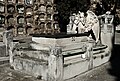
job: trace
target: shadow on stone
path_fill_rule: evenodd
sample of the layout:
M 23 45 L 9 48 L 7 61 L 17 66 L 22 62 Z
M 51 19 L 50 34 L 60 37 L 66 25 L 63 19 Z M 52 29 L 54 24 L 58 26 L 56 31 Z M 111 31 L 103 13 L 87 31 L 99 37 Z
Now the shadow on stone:
M 120 81 L 120 45 L 114 45 L 113 48 L 112 55 L 110 61 L 111 67 L 112 68 L 108 69 L 109 74 L 111 74 L 111 75 L 116 77 L 116 81 Z

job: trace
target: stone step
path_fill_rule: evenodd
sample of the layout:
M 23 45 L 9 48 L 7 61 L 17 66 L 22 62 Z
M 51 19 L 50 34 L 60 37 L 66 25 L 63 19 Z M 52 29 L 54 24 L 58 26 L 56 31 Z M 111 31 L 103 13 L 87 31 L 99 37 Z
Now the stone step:
M 9 63 L 9 57 L 0 57 L 0 65 L 4 64 Z
M 21 50 L 23 51 L 18 51 L 16 52 L 16 56 L 25 57 L 33 58 L 38 59 L 48 60 L 49 52 L 49 51 L 40 50 L 42 51 L 38 50 L 40 51 L 34 50 Z
M 109 46 L 106 45 L 100 45 L 102 46 L 97 46 L 93 47 L 93 51 L 95 51 L 105 49 Z
M 87 36 L 82 36 L 78 37 L 74 36 L 71 36 L 71 37 L 59 39 L 52 38 L 38 37 L 32 37 L 32 41 L 41 45 L 54 46 L 52 47 L 57 46 L 64 46 L 62 45 L 66 46 L 67 44 L 71 44 L 83 42 L 87 42 L 88 41 Z
M 108 47 L 109 46 L 103 45 L 101 46 L 97 46 L 93 48 L 93 55 L 103 53 L 105 53 Z
M 42 60 L 38 59 L 40 60 L 26 57 L 22 58 L 18 56 L 15 56 L 14 59 L 13 63 L 13 67 L 14 69 L 22 72 L 33 76 L 36 77 L 41 77 L 41 79 L 46 80 L 47 78 L 48 64 L 48 62 L 44 60 Z
M 0 57 L 6 57 L 6 48 L 5 44 L 2 43 L 4 42 L 0 42 Z
M 70 43 L 61 45 L 60 47 L 61 47 L 63 52 L 68 51 L 70 51 L 76 49 L 83 49 L 88 46 L 86 44 L 85 42 L 76 42 L 74 43 Z M 49 50 L 53 47 L 52 46 L 48 46 L 44 44 L 34 43 L 29 44 L 31 45 L 32 49 L 40 50 L 49 51 L 51 51 Z

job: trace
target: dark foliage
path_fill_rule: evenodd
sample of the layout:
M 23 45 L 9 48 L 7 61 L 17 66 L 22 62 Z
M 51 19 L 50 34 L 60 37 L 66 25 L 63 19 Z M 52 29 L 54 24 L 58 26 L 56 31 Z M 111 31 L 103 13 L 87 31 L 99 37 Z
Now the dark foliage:
M 77 13 L 79 11 L 84 11 L 84 12 L 88 10 L 86 9 L 88 9 L 90 4 L 90 0 L 55 0 L 55 2 L 57 5 L 57 9 L 59 13 L 59 22 L 61 30 L 61 32 L 66 32 L 66 28 L 67 30 L 66 26 L 69 22 L 69 16 L 73 13 Z
M 74 13 L 78 13 L 78 11 L 86 12 L 89 8 L 91 4 L 89 3 L 91 3 L 90 0 L 55 0 L 55 4 L 57 5 L 57 11 L 59 12 L 58 17 L 59 15 L 59 19 L 58 21 L 60 26 L 61 32 L 66 32 L 67 30 L 67 28 L 66 27 L 69 22 L 69 16 Z M 120 0 L 102 0 L 100 5 L 100 3 L 97 3 L 97 7 L 96 5 L 97 8 L 95 10 L 96 15 L 100 15 L 105 14 L 106 11 L 111 11 L 113 15 L 117 14 L 116 13 L 116 8 L 118 8 L 120 4 L 120 2 L 119 4 Z M 115 24 L 116 24 L 120 23 L 117 21 L 120 20 L 119 18 L 114 18 L 118 20 L 113 22 L 115 22 Z M 112 6 L 114 8 L 111 10 Z

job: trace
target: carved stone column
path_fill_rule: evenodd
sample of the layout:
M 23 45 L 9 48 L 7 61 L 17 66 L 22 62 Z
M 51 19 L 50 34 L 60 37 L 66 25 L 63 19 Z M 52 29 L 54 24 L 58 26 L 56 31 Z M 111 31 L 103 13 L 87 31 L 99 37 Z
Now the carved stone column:
M 10 55 L 9 54 L 9 52 L 12 48 L 13 38 L 13 34 L 12 30 L 8 30 L 10 31 L 5 31 L 3 34 L 3 42 L 6 46 L 6 56 Z
M 94 42 L 91 38 L 88 43 L 87 53 L 88 55 L 89 67 L 88 69 L 90 70 L 93 69 L 93 48 L 95 44 L 95 40 Z
M 48 62 L 49 63 L 48 66 L 48 81 L 63 81 L 63 60 L 62 51 L 60 47 L 55 47 L 51 49 L 50 56 Z

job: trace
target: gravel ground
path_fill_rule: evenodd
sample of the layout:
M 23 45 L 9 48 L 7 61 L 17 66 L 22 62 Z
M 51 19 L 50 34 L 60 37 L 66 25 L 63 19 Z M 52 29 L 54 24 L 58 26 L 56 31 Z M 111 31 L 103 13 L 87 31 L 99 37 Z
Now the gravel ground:
M 110 61 L 108 63 L 104 64 L 101 66 L 96 68 L 81 75 L 75 77 L 70 80 L 65 80 L 68 81 L 120 81 L 120 44 L 115 44 L 113 47 L 114 51 L 113 49 L 112 54 Z
M 94 69 L 83 74 L 77 76 L 69 80 L 64 80 L 67 81 L 116 81 L 116 77 L 111 75 L 110 73 L 109 75 L 109 70 L 111 67 L 110 62 L 109 62 L 105 64 L 104 64 L 100 67 L 98 67 Z
M 100 67 L 98 67 L 94 69 L 83 74 L 77 76 L 71 79 L 67 80 L 64 81 L 119 81 L 116 77 L 111 75 L 109 72 L 110 68 L 111 70 L 111 65 L 109 61 L 108 63 L 104 64 Z M 26 75 L 20 72 L 17 72 L 11 69 L 10 70 L 9 64 L 4 64 L 6 65 L 1 65 L 0 68 L 0 81 L 43 81 L 38 79 L 37 79 L 29 75 Z
M 5 65 L 0 65 L 0 81 L 41 81 L 43 80 L 36 79 L 36 78 L 29 75 L 26 75 L 22 73 L 17 71 L 17 72 L 11 69 L 10 68 L 9 64 L 3 64 Z

